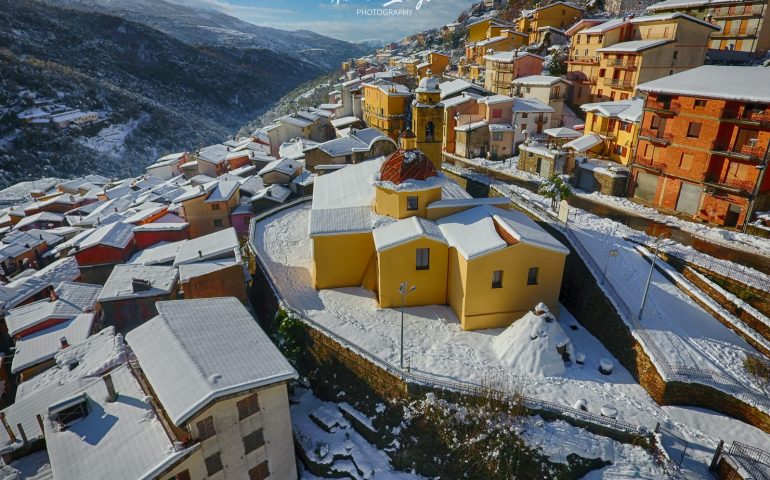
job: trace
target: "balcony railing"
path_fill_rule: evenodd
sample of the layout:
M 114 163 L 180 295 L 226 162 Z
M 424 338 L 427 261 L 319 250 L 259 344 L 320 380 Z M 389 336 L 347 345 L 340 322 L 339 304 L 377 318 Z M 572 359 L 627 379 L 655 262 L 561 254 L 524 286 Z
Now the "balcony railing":
M 620 89 L 633 89 L 634 85 L 632 81 L 617 79 L 605 78 L 603 82 L 604 85 L 610 87 Z
M 659 101 L 648 101 L 645 105 L 645 109 L 656 111 L 656 112 L 669 115 L 679 113 L 682 107 L 680 102 L 666 101 L 663 102 Z
M 711 149 L 713 153 L 724 156 L 758 162 L 762 160 L 766 153 L 766 148 L 761 146 L 746 144 L 738 146 L 736 145 L 731 146 L 727 143 L 718 141 L 715 141 L 712 145 Z
M 744 30 L 738 29 L 733 29 L 726 31 L 715 32 L 712 34 L 712 38 L 730 38 L 751 37 L 755 37 L 757 33 L 757 27 L 753 26 Z
M 551 94 L 549 97 L 549 101 L 555 101 L 566 100 L 566 92 L 561 92 L 557 94 Z
M 534 118 L 534 123 L 537 124 L 543 124 L 547 123 L 547 117 L 541 116 Z
M 599 56 L 583 56 L 575 55 L 568 58 L 568 63 L 594 65 L 599 63 Z
M 636 69 L 638 65 L 635 59 L 611 59 L 607 61 L 607 66 L 610 67 L 626 69 Z
M 755 110 L 745 110 L 741 111 L 738 109 L 724 109 L 720 117 L 725 120 L 763 125 L 770 125 L 770 110 L 759 111 Z
M 742 6 L 737 6 L 718 8 L 713 11 L 712 18 L 719 19 L 735 17 L 756 16 L 762 16 L 763 5 L 755 5 L 751 6 L 747 5 L 740 5 Z
M 755 182 L 753 181 L 737 179 L 726 177 L 714 172 L 707 172 L 703 181 L 704 184 L 714 186 L 718 188 L 744 193 L 753 193 Z
M 672 143 L 673 139 L 673 135 L 670 133 L 661 132 L 660 130 L 642 129 L 639 136 L 642 138 L 651 142 L 664 144 L 668 145 Z
M 653 160 L 655 159 L 645 157 L 639 153 L 636 158 L 634 163 L 637 165 L 660 172 L 664 172 L 666 168 L 666 164 Z

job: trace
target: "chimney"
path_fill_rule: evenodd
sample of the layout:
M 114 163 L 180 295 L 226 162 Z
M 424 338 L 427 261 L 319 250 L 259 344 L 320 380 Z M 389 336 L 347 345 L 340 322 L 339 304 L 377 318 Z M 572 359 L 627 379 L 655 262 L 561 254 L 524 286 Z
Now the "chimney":
M 202 258 L 203 257 L 202 252 L 200 249 L 198 252 L 199 258 Z
M 18 423 L 17 426 L 18 429 L 22 440 L 23 445 L 26 445 L 28 442 L 28 440 L 22 425 L 21 423 Z
M 132 286 L 132 290 L 134 293 L 147 291 L 151 289 L 152 285 L 150 281 L 142 279 L 136 278 L 132 278 L 131 282 Z
M 114 402 L 117 398 L 117 393 L 115 389 L 113 381 L 109 373 L 105 375 L 104 374 L 103 378 L 107 391 L 108 396 L 107 397 L 107 402 Z
M 60 349 L 65 349 L 69 347 L 70 346 L 66 337 L 67 336 L 64 336 L 60 337 Z
M 7 421 L 6 416 L 4 412 L 0 412 L 0 421 L 4 427 L 6 431 L 11 442 L 15 442 L 16 441 L 16 437 L 13 431 Z

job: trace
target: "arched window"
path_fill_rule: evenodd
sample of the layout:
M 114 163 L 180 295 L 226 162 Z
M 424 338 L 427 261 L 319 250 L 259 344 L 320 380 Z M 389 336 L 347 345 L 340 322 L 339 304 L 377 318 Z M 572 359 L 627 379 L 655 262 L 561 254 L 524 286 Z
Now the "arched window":
M 428 142 L 433 142 L 434 140 L 434 125 L 432 121 L 428 121 L 426 125 L 425 130 L 425 141 Z

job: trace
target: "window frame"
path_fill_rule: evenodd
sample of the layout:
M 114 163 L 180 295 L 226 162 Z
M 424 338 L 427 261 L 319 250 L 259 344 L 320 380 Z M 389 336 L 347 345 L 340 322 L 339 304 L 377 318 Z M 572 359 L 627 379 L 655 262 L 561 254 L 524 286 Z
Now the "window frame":
M 496 289 L 503 288 L 503 270 L 494 270 L 492 273 L 492 284 L 491 288 Z
M 419 196 L 407 196 L 406 201 L 406 210 L 409 211 L 418 211 L 419 209 Z
M 261 447 L 265 445 L 264 433 L 262 428 L 259 428 L 247 434 L 242 437 L 242 441 L 244 448 L 245 455 L 257 450 Z M 252 444 L 253 448 L 249 449 Z
M 415 264 L 416 270 L 430 270 L 430 248 L 416 248 L 416 262 Z
M 698 122 L 689 122 L 688 128 L 686 136 L 689 138 L 695 139 L 700 138 L 701 131 L 702 127 L 702 123 Z M 696 130 L 697 130 L 696 134 L 692 136 L 691 131 L 692 131 L 694 126 L 697 126 Z
M 221 209 L 221 205 L 217 203 L 212 203 L 211 205 L 211 209 L 214 211 L 218 211 Z
M 208 476 L 211 476 L 223 470 L 223 465 L 220 452 L 215 452 L 215 453 L 204 458 L 204 462 Z M 217 464 L 219 468 L 213 471 L 212 472 L 210 462 L 214 462 L 212 461 L 217 460 L 213 467 L 216 468 Z
M 264 480 L 270 476 L 269 464 L 268 460 L 264 460 L 264 461 L 248 470 L 249 480 Z
M 217 434 L 213 419 L 213 416 L 209 416 L 195 423 L 198 435 L 198 440 L 203 441 L 209 439 Z
M 529 286 L 533 286 L 538 285 L 539 269 L 539 267 L 529 267 L 527 277 L 527 285 Z M 533 272 L 534 274 L 534 279 L 533 276 Z
M 219 228 L 225 227 L 224 226 L 222 219 L 213 219 L 213 223 L 214 227 Z
M 243 399 L 236 402 L 236 406 L 238 413 L 239 421 L 242 421 L 260 412 L 261 408 L 259 402 L 258 393 L 253 393 L 255 394 L 250 395 Z

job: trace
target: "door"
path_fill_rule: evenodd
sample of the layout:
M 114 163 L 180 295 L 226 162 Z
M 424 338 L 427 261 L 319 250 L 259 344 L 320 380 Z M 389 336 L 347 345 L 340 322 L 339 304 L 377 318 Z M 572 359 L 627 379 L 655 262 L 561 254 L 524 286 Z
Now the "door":
M 594 191 L 594 178 L 592 173 L 584 169 L 580 169 L 579 172 L 578 187 L 579 189 L 589 193 Z
M 676 210 L 680 212 L 695 216 L 699 207 L 702 194 L 702 189 L 699 185 L 687 183 L 682 183 L 682 184 L 676 206 Z
M 633 197 L 641 200 L 652 203 L 654 202 L 659 177 L 656 175 L 644 172 L 639 172 L 637 173 Z
M 739 205 L 734 204 L 730 204 L 725 215 L 724 227 L 737 227 L 738 219 L 741 213 L 742 209 Z

